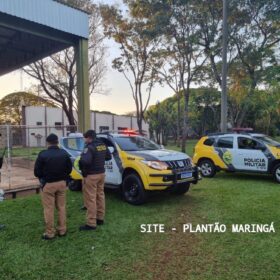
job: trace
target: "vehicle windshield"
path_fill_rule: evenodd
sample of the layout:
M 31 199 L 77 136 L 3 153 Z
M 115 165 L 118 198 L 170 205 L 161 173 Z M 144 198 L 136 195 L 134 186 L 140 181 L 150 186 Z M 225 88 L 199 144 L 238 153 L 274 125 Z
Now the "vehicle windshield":
M 72 154 L 76 152 L 80 152 L 83 151 L 85 143 L 83 137 L 77 137 L 73 138 L 69 137 L 71 138 L 64 138 L 63 141 L 63 147 L 66 149 Z
M 256 137 L 259 141 L 260 140 L 266 144 L 267 144 L 274 147 L 280 147 L 280 143 L 276 141 L 271 138 L 264 135 L 260 136 L 255 136 L 255 139 Z
M 159 150 L 160 148 L 157 144 L 150 140 L 144 137 L 140 136 L 119 136 L 121 137 L 116 137 L 115 140 L 122 150 L 127 151 L 133 151 L 152 150 Z

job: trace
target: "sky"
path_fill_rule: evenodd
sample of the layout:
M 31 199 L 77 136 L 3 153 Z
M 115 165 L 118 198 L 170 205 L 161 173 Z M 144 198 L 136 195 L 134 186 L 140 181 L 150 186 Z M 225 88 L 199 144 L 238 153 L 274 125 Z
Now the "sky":
M 107 95 L 95 94 L 90 97 L 90 106 L 92 110 L 107 111 L 118 114 L 124 114 L 130 112 L 135 111 L 135 106 L 131 91 L 128 83 L 122 74 L 111 68 L 112 61 L 118 54 L 118 45 L 111 41 L 107 41 L 108 53 L 107 59 L 108 71 L 104 80 L 104 88 L 109 90 Z M 32 85 L 36 84 L 38 82 L 29 77 L 21 71 L 18 70 L 0 77 L 0 98 L 1 98 L 10 93 L 24 90 L 28 91 Z M 152 105 L 173 95 L 172 91 L 167 87 L 156 86 L 152 91 L 151 99 L 149 105 Z M 111 4 L 120 4 L 121 2 L 117 0 L 103 0 L 102 3 Z

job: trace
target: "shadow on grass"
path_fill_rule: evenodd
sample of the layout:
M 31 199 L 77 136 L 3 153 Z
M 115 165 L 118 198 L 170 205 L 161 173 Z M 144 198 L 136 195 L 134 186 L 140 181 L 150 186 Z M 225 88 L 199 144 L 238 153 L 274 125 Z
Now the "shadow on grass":
M 219 180 L 223 180 L 221 181 L 227 180 L 231 180 L 233 179 L 239 181 L 250 181 L 253 183 L 254 181 L 259 182 L 260 180 L 264 182 L 276 182 L 272 179 L 274 178 L 270 175 L 262 174 L 243 173 L 227 172 L 223 172 L 223 171 L 221 172 L 216 174 L 215 178 L 205 179 L 205 178 L 202 180 L 215 180 L 213 179 Z
M 147 202 L 143 204 L 139 205 L 132 205 L 126 202 L 123 197 L 120 190 L 116 189 L 111 189 L 105 188 L 105 191 L 106 197 L 117 202 L 126 204 L 126 205 L 134 207 L 146 207 L 159 206 L 163 204 L 185 204 L 183 203 L 195 205 L 203 202 L 204 198 L 198 198 L 192 195 L 193 190 L 194 191 L 201 191 L 201 189 L 198 189 L 194 187 L 189 190 L 190 191 L 183 195 L 177 195 L 168 191 L 151 191 L 148 193 Z

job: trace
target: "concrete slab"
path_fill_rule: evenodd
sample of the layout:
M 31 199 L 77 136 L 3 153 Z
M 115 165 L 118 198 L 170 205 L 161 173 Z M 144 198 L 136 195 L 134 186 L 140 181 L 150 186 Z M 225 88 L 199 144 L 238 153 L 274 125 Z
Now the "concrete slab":
M 17 189 L 26 188 L 34 186 L 34 187 L 38 187 L 39 183 L 37 178 L 35 178 L 33 172 L 33 167 L 32 169 L 27 166 L 25 166 L 29 168 L 24 168 L 20 166 L 12 166 L 10 170 L 9 169 L 6 164 L 4 164 L 1 171 L 1 179 L 0 188 L 5 190 Z

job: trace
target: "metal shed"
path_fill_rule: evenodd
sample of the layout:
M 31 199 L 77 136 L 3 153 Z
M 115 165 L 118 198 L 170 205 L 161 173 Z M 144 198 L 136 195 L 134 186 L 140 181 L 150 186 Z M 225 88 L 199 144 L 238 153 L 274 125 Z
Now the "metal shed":
M 82 11 L 60 3 L 54 0 L 0 0 L 0 76 L 27 65 L 71 46 L 75 47 L 77 58 L 78 99 L 79 113 L 78 118 L 79 130 L 84 131 L 90 127 L 90 113 L 89 96 L 88 73 L 88 36 L 89 32 L 88 21 L 88 15 Z

